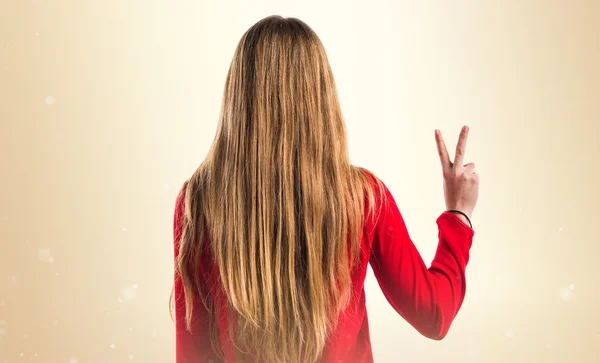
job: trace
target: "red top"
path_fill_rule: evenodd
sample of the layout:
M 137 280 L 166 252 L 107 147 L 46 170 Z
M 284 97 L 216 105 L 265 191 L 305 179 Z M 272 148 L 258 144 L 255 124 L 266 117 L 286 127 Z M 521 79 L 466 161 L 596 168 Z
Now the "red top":
M 465 271 L 474 234 L 473 230 L 452 213 L 444 211 L 437 219 L 439 243 L 433 262 L 428 268 L 410 238 L 402 216 L 389 190 L 384 187 L 388 203 L 382 209 L 378 220 L 365 223 L 361 243 L 361 254 L 360 261 L 352 276 L 352 288 L 355 297 L 342 315 L 336 329 L 330 336 L 320 362 L 373 363 L 365 299 L 364 284 L 368 263 L 372 268 L 375 276 L 388 302 L 406 321 L 427 338 L 440 340 L 445 337 L 464 299 L 466 290 Z M 195 304 L 192 334 L 185 329 L 185 306 L 181 282 L 176 278 L 175 285 L 176 356 L 176 363 L 201 363 L 218 361 L 211 348 L 208 327 L 209 315 L 202 303 Z M 221 344 L 227 363 L 236 362 L 228 335 L 223 333 L 227 325 L 226 314 L 222 314 L 219 323 Z M 177 242 L 180 236 L 180 224 L 183 213 L 183 191 L 177 199 L 174 222 L 175 256 L 179 253 Z M 381 201 L 375 196 L 376 206 L 381 206 Z

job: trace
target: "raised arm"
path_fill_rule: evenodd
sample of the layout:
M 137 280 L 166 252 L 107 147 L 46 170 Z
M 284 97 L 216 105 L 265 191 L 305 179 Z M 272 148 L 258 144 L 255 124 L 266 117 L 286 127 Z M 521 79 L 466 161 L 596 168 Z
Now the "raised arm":
M 423 335 L 431 339 L 440 340 L 445 337 L 464 299 L 466 290 L 465 270 L 469 257 L 469 251 L 474 233 L 472 229 L 451 212 L 443 212 L 437 220 L 439 241 L 436 255 L 429 269 L 411 239 L 399 210 L 389 190 L 385 187 L 386 202 L 383 206 L 374 231 L 370 262 L 376 278 L 386 298 L 393 308 L 410 324 Z
M 445 198 L 447 211 L 443 212 L 437 219 L 438 233 L 438 245 L 434 260 L 428 269 L 410 237 L 401 214 L 390 191 L 385 187 L 384 199 L 379 201 L 380 216 L 374 226 L 373 239 L 370 261 L 375 275 L 387 299 L 397 312 L 422 334 L 429 338 L 439 340 L 445 337 L 464 300 L 466 289 L 465 271 L 469 258 L 469 251 L 475 233 L 470 226 L 470 219 L 478 197 L 479 178 L 473 163 L 463 165 L 468 129 L 465 125 L 460 134 L 454 161 L 450 159 L 440 131 L 436 130 L 435 137 L 443 173 Z

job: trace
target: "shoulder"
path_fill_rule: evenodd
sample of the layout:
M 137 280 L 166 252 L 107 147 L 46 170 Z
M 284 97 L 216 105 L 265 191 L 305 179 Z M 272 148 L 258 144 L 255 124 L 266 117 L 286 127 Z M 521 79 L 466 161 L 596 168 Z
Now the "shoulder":
M 188 180 L 186 180 L 181 187 L 176 197 L 175 206 L 176 204 L 176 209 L 180 209 L 183 208 L 185 202 L 185 198 L 188 184 Z
M 183 225 L 183 220 L 185 213 L 185 200 L 188 183 L 187 179 L 183 184 L 178 193 L 176 197 L 175 203 L 173 223 L 173 229 L 176 241 L 181 234 L 181 230 Z
M 364 225 L 370 229 L 381 223 L 381 218 L 384 217 L 387 211 L 391 205 L 395 204 L 394 200 L 387 186 L 375 173 L 368 169 L 363 167 L 356 167 L 357 171 L 359 171 L 364 190 Z
M 365 196 L 366 200 L 370 206 L 376 207 L 386 203 L 389 198 L 391 194 L 387 186 L 375 173 L 368 169 L 363 167 L 357 167 L 357 169 L 361 174 L 364 181 L 365 192 Z

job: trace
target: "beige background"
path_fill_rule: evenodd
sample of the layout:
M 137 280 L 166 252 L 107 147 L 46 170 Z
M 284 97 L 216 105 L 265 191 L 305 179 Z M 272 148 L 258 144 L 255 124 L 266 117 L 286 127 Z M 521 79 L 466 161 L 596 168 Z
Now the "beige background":
M 599 223 L 600 49 L 600 3 L 596 1 L 362 1 L 82 1 L 0 0 L 0 362 L 174 362 L 174 331 L 167 308 L 172 278 L 172 213 L 177 189 L 204 158 L 214 135 L 226 71 L 240 36 L 251 24 L 270 14 L 300 17 L 316 30 L 324 42 L 333 67 L 348 128 L 352 162 L 372 169 L 389 187 L 396 198 L 415 243 L 428 263 L 434 256 L 437 233 L 435 220 L 444 208 L 433 130 L 440 127 L 452 147 L 462 123 L 472 126 L 466 159 L 475 162 L 482 179 L 479 205 L 473 217 L 476 233 L 468 275 L 468 296 L 445 341 L 429 341 L 419 335 L 388 307 L 371 274 L 366 284 L 374 353 L 377 362 L 598 362 L 600 351 L 600 278 L 596 265 L 600 251 L 597 227 Z

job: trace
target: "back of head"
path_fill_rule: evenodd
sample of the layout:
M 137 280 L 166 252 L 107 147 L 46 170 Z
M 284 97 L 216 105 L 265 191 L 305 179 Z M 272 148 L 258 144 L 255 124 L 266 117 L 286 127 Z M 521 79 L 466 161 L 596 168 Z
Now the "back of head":
M 231 338 L 239 355 L 259 362 L 313 362 L 318 360 L 340 313 L 350 300 L 351 271 L 359 251 L 365 192 L 372 196 L 370 185 L 362 170 L 351 165 L 348 157 L 344 124 L 332 72 L 323 45 L 313 30 L 299 19 L 270 16 L 253 25 L 240 39 L 227 75 L 218 130 L 209 155 L 189 181 L 186 188 L 186 211 L 178 261 L 178 271 L 184 284 L 187 302 L 199 294 L 209 306 L 216 291 L 203 284 L 197 268 L 209 256 L 217 264 L 219 287 L 228 300 Z M 193 312 L 188 303 L 188 320 Z

